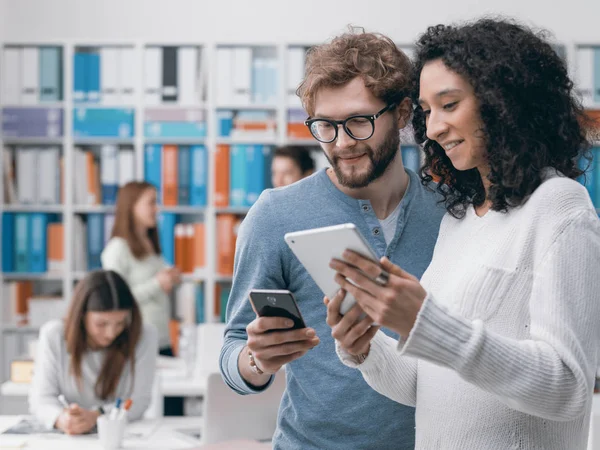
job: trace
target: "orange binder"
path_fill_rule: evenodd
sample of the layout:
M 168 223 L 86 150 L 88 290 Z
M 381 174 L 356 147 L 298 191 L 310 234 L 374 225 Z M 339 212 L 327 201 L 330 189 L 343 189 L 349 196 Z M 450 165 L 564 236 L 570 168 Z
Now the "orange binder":
M 591 129 L 587 131 L 592 132 L 592 136 L 596 138 L 600 138 L 600 109 L 586 109 L 585 112 L 586 117 L 589 121 L 589 125 Z
M 236 237 L 235 230 L 237 218 L 234 214 L 222 214 L 217 217 L 217 270 L 219 274 L 226 275 L 232 275 L 233 273 L 235 246 Z
M 178 203 L 178 150 L 176 145 L 163 145 L 162 152 L 162 184 L 163 196 L 162 203 L 166 206 L 176 206 Z
M 175 319 L 171 319 L 169 322 L 169 335 L 172 349 L 174 356 L 178 356 L 179 352 L 179 335 L 180 325 L 179 321 Z
M 190 274 L 194 272 L 194 231 L 195 225 L 190 223 L 185 225 L 184 236 L 184 244 L 185 248 L 184 253 L 184 266 L 183 272 Z
M 289 138 L 302 139 L 312 139 L 312 136 L 308 128 L 302 123 L 288 123 L 287 128 Z
M 226 207 L 229 205 L 230 175 L 230 147 L 227 145 L 219 144 L 216 146 L 215 169 L 215 206 L 220 207 Z
M 62 223 L 49 223 L 47 229 L 47 261 L 48 271 L 54 272 L 63 270 L 64 266 L 64 231 Z
M 15 294 L 16 298 L 15 305 L 15 315 L 17 318 L 17 325 L 27 324 L 28 320 L 27 316 L 29 311 L 29 298 L 31 298 L 33 294 L 33 286 L 32 282 L 28 281 L 21 281 L 15 283 Z
M 92 204 L 100 204 L 100 193 L 99 182 L 98 165 L 94 158 L 94 154 L 90 151 L 85 151 L 86 164 L 87 182 L 87 191 L 88 197 L 93 197 L 93 200 Z
M 179 223 L 174 226 L 175 252 L 175 265 L 182 273 L 185 272 L 185 254 L 186 250 L 185 233 L 185 229 L 186 225 Z
M 195 223 L 193 232 L 193 259 L 192 257 L 193 270 L 202 269 L 205 267 L 205 255 L 206 251 L 205 244 L 205 223 Z

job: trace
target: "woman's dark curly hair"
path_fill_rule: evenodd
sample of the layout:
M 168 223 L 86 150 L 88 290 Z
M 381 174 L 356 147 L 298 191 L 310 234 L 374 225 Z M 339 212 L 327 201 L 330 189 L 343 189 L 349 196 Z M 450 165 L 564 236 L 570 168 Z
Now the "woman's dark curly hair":
M 490 171 L 488 177 L 491 184 L 487 197 L 492 203 L 492 210 L 507 212 L 508 208 L 521 205 L 541 183 L 542 168 L 553 167 L 569 178 L 576 178 L 584 172 L 578 167 L 579 157 L 589 158 L 590 141 L 586 133 L 588 123 L 581 103 L 574 95 L 573 83 L 568 76 L 566 65 L 550 44 L 545 41 L 544 33 L 538 33 L 507 19 L 484 18 L 458 27 L 439 25 L 429 28 L 416 42 L 414 93 L 413 101 L 416 106 L 413 121 L 415 139 L 420 144 L 424 143 L 425 163 L 420 172 L 423 185 L 428 185 L 435 178 L 439 180 L 436 190 L 442 195 L 447 211 L 455 217 L 463 217 L 469 204 L 482 205 L 487 198 L 478 169 L 462 171 L 456 170 L 438 142 L 427 139 L 424 113 L 418 105 L 420 73 L 427 62 L 439 59 L 451 70 L 465 78 L 472 86 L 479 103 L 487 155 Z

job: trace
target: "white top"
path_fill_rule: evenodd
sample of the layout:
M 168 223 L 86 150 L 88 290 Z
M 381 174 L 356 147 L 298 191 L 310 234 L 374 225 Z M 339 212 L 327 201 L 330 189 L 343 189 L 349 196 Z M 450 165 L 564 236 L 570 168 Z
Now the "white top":
M 135 377 L 132 387 L 131 364 L 125 364 L 114 398 L 104 401 L 96 396 L 94 390 L 98 375 L 102 366 L 105 350 L 89 351 L 84 354 L 81 362 L 82 372 L 82 390 L 80 391 L 70 368 L 70 355 L 67 351 L 64 333 L 64 325 L 62 320 L 52 320 L 41 326 L 32 383 L 29 393 L 29 409 L 48 429 L 52 428 L 63 408 L 58 399 L 59 394 L 64 395 L 68 403 L 75 403 L 87 409 L 103 406 L 108 410 L 113 406 L 117 397 L 132 399 L 132 405 L 128 413 L 128 420 L 140 419 L 150 403 L 158 349 L 155 327 L 145 324 L 135 352 Z
M 479 218 L 471 207 L 462 221 L 446 215 L 442 222 L 432 261 L 421 280 L 428 294 L 407 340 L 398 342 L 378 332 L 371 345 L 369 356 L 359 367 L 368 383 L 380 393 L 403 404 L 416 406 L 416 449 L 512 449 L 577 450 L 586 448 L 600 331 L 600 222 L 584 187 L 570 179 L 554 176 L 539 187 L 525 204 L 506 214 L 492 211 Z M 338 346 L 338 353 L 345 364 L 356 367 L 358 363 Z
M 133 255 L 126 240 L 119 237 L 114 237 L 109 240 L 101 255 L 102 268 L 106 270 L 113 270 L 121 275 L 128 284 L 140 307 L 144 322 L 152 323 L 158 331 L 159 343 L 159 348 L 165 348 L 171 345 L 169 335 L 170 301 L 169 296 L 162 289 L 156 277 L 157 273 L 169 266 L 160 255 L 151 255 L 139 260 Z

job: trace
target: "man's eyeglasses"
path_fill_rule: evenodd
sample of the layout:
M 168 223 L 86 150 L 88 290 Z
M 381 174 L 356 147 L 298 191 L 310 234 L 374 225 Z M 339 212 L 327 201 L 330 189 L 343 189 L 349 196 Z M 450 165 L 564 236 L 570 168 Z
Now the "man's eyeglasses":
M 389 110 L 396 106 L 393 102 L 375 114 L 373 115 L 355 115 L 340 121 L 328 119 L 314 118 L 308 118 L 304 123 L 309 129 L 314 138 L 323 143 L 330 143 L 336 140 L 338 136 L 338 126 L 342 125 L 346 133 L 355 140 L 367 140 L 374 134 L 375 128 L 375 120 Z

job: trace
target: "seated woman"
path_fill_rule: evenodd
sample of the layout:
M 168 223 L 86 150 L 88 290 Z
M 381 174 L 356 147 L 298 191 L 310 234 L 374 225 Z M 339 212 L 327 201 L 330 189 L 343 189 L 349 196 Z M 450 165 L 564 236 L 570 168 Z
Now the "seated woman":
M 138 306 L 126 282 L 116 272 L 99 270 L 89 273 L 77 286 L 66 317 L 63 321 L 50 321 L 41 328 L 32 384 L 29 396 L 30 411 L 48 428 L 56 427 L 68 434 L 80 434 L 88 432 L 95 426 L 97 417 L 114 404 L 116 398 L 131 399 L 132 403 L 127 413 L 128 421 L 139 419 L 150 404 L 158 344 L 157 331 L 153 325 L 143 324 Z M 63 407 L 59 398 L 62 394 L 69 404 L 69 408 Z

